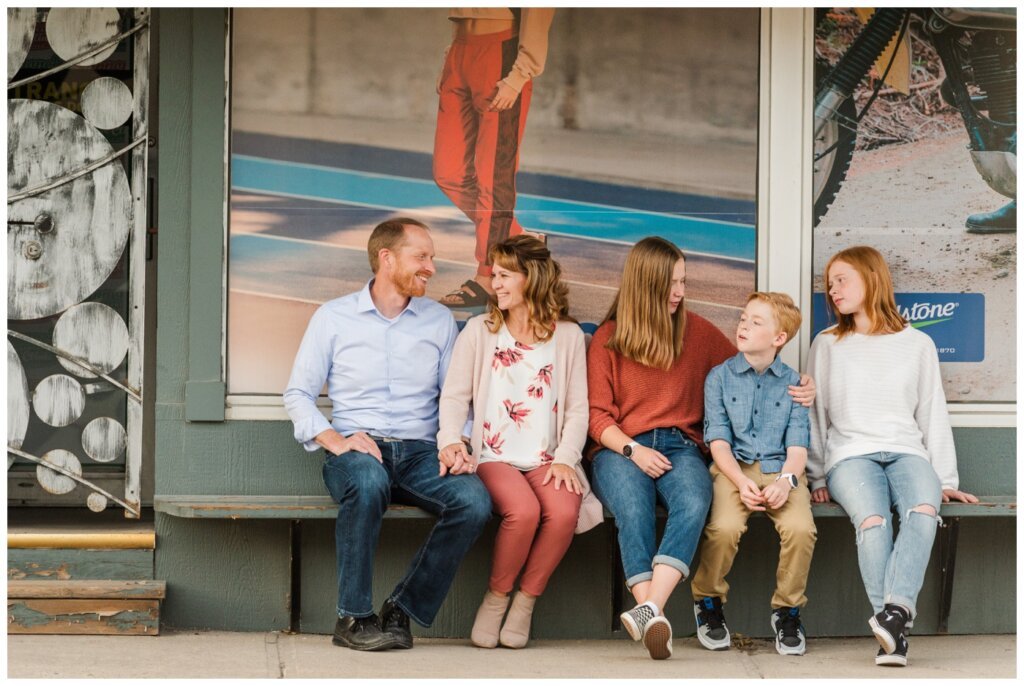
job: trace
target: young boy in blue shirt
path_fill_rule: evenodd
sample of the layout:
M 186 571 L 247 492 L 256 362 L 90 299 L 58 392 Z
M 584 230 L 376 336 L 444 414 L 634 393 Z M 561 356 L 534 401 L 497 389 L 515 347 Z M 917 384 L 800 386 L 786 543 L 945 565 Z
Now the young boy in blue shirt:
M 805 471 L 809 433 L 808 409 L 792 401 L 786 387 L 799 383 L 799 374 L 781 361 L 777 353 L 798 331 L 802 317 L 790 297 L 784 293 L 751 293 L 736 330 L 737 355 L 711 370 L 706 379 L 704 438 L 712 453 L 713 498 L 700 555 L 700 566 L 691 583 L 699 643 L 711 650 L 727 649 L 731 643 L 722 608 L 730 585 L 724 579 L 730 570 L 751 511 L 763 511 L 773 521 L 781 540 L 776 586 L 771 602 L 771 621 L 777 652 L 784 655 L 804 655 L 806 643 L 799 610 L 807 603 L 805 591 L 816 535 Z

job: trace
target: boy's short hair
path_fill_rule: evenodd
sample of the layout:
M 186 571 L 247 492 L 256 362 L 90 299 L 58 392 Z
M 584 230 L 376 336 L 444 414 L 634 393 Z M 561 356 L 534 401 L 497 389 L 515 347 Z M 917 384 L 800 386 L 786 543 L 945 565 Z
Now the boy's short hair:
M 785 293 L 775 292 L 754 292 L 749 295 L 747 303 L 756 300 L 769 304 L 780 331 L 786 332 L 788 343 L 795 336 L 802 322 L 802 316 L 791 297 Z M 784 347 L 785 343 L 779 348 Z

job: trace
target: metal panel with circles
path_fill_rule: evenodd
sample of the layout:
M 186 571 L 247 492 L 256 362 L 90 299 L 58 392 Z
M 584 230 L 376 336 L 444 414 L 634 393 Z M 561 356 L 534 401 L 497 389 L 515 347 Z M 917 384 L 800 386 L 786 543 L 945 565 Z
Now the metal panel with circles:
M 139 517 L 143 386 L 142 369 L 146 236 L 150 10 L 69 8 L 8 8 L 8 228 L 7 241 L 8 347 L 8 472 L 23 481 L 32 473 L 43 491 L 56 496 L 72 495 L 94 512 L 117 503 L 128 517 Z M 111 474 L 123 476 L 123 488 L 110 489 Z

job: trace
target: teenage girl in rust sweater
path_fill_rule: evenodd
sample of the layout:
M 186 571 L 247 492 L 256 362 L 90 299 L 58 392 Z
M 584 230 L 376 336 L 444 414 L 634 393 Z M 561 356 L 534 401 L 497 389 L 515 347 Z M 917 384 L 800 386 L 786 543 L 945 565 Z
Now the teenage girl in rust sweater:
M 593 490 L 615 517 L 626 582 L 638 605 L 619 617 L 634 640 L 642 640 L 653 659 L 665 659 L 672 654 L 671 627 L 662 610 L 677 584 L 689 576 L 691 562 L 711 503 L 712 485 L 705 458 L 702 430 L 704 380 L 711 369 L 736 354 L 736 348 L 714 325 L 698 315 L 686 312 L 684 299 L 686 267 L 683 254 L 675 245 L 659 237 L 647 237 L 635 245 L 626 259 L 620 290 L 605 320 L 594 334 L 587 357 L 591 437 L 603 447 L 593 456 Z M 810 406 L 815 391 L 807 376 L 790 392 L 797 401 Z M 656 544 L 655 527 L 656 503 L 669 512 L 661 544 Z

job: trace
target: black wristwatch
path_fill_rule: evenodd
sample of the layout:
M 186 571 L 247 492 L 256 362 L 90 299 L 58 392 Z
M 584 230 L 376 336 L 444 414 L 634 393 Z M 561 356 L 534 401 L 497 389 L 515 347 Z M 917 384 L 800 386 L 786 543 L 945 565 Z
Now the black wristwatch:
M 789 473 L 782 473 L 778 475 L 777 480 L 785 480 L 790 486 L 791 490 L 798 488 L 798 481 L 797 477 L 793 474 Z
M 634 452 L 634 448 L 640 446 L 640 444 L 634 441 L 632 441 L 624 446 L 622 450 L 622 454 L 628 459 L 632 460 L 632 457 Z

